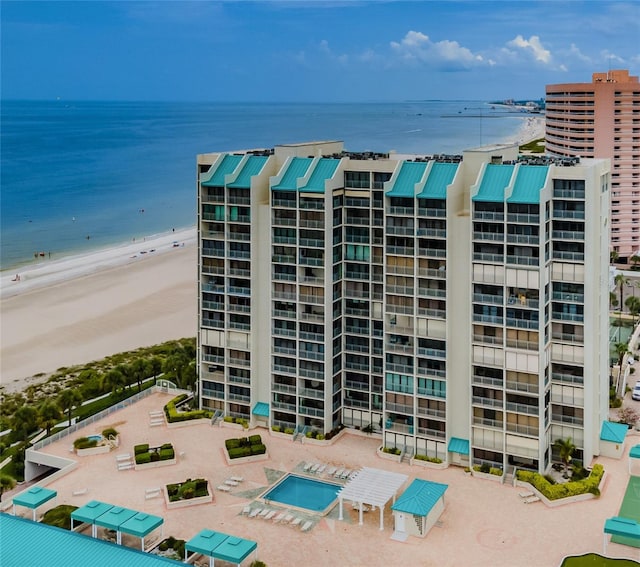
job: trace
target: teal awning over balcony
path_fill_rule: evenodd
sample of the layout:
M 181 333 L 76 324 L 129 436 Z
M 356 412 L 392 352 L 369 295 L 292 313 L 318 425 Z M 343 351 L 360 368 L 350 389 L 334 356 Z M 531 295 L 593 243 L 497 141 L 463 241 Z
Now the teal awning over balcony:
M 269 404 L 264 402 L 257 402 L 252 411 L 252 414 L 258 416 L 264 417 L 268 417 L 270 412 Z
M 458 453 L 462 455 L 469 455 L 469 441 L 467 440 L 455 437 L 452 437 L 449 442 L 448 448 L 448 452 Z

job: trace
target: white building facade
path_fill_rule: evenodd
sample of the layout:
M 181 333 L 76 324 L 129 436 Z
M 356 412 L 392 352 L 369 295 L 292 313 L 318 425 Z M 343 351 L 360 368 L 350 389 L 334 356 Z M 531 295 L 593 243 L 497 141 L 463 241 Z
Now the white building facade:
M 383 446 L 400 449 L 404 457 L 420 454 L 459 464 L 487 462 L 508 471 L 514 465 L 546 471 L 555 439 L 571 437 L 586 464 L 597 454 L 600 426 L 608 411 L 608 219 L 610 173 L 608 160 L 519 159 L 516 145 L 496 145 L 466 151 L 463 156 L 420 156 L 344 152 L 341 141 L 277 146 L 273 149 L 198 155 L 199 303 L 199 394 L 202 407 L 299 435 L 326 435 L 343 425 L 381 433 Z

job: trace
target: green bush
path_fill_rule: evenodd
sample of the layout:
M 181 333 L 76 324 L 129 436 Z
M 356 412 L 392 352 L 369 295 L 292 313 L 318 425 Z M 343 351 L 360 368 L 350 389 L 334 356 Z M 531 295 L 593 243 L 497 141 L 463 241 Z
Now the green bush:
M 261 444 L 251 445 L 250 448 L 251 455 L 255 455 L 264 454 L 266 453 L 266 447 L 265 445 L 260 443 Z
M 502 476 L 503 474 L 503 473 L 502 469 L 491 467 L 490 466 L 489 473 L 496 476 Z
M 241 446 L 241 441 L 242 440 L 233 438 L 234 439 L 227 439 L 225 442 L 225 446 L 228 450 L 237 448 Z
M 169 447 L 168 449 L 163 449 L 161 448 L 158 454 L 159 454 L 159 460 L 170 460 L 175 458 L 175 453 L 173 447 Z
M 143 453 L 139 453 L 135 455 L 135 460 L 136 464 L 145 464 L 151 462 L 151 453 L 147 452 Z
M 413 457 L 417 460 L 420 460 L 435 463 L 443 463 L 442 459 L 436 457 L 432 457 L 425 455 L 418 454 Z
M 491 468 L 489 464 L 487 463 L 482 463 L 479 467 L 478 471 L 482 473 L 489 474 L 491 470 Z
M 294 429 L 292 428 L 285 428 L 284 433 L 289 435 L 293 435 L 294 431 Z
M 395 455 L 400 455 L 401 451 L 396 447 L 384 447 L 383 450 L 384 453 Z
M 118 431 L 114 428 L 110 427 L 102 431 L 102 436 L 107 439 L 110 437 L 117 437 L 118 435 Z
M 183 412 L 178 412 L 176 406 L 186 399 L 189 396 L 186 394 L 181 394 L 167 403 L 164 407 L 164 411 L 168 422 L 171 423 L 186 421 L 195 419 L 212 418 L 213 412 L 209 410 L 195 410 Z M 223 420 L 227 421 L 226 416 Z
M 271 427 L 272 431 L 276 432 L 280 432 L 281 431 L 281 427 L 277 425 L 274 425 Z
M 173 449 L 173 445 L 170 443 L 165 443 L 160 446 L 160 450 L 167 449 Z
M 141 444 L 139 445 L 135 445 L 134 448 L 134 453 L 135 455 L 148 452 L 149 450 L 149 445 L 147 444 Z
M 54 526 L 68 530 L 71 530 L 71 513 L 77 509 L 77 506 L 67 505 L 60 505 L 47 511 L 44 515 L 41 521 L 44 524 Z
M 567 497 L 590 493 L 596 496 L 600 495 L 599 485 L 605 470 L 601 464 L 595 464 L 590 475 L 585 479 L 552 485 L 545 477 L 537 473 L 529 471 L 517 471 L 517 479 L 529 483 L 550 500 L 554 500 Z
M 248 441 L 250 445 L 255 445 L 260 444 L 262 443 L 261 436 L 259 435 L 252 435 L 248 437 Z
M 224 416 L 223 421 L 229 423 L 234 423 L 234 418 L 231 416 Z
M 89 448 L 96 447 L 98 442 L 96 439 L 90 439 L 86 437 L 81 437 L 74 440 L 74 449 L 85 449 Z
M 232 449 L 228 450 L 228 454 L 230 459 L 245 457 L 251 455 L 251 447 L 245 447 L 239 447 Z

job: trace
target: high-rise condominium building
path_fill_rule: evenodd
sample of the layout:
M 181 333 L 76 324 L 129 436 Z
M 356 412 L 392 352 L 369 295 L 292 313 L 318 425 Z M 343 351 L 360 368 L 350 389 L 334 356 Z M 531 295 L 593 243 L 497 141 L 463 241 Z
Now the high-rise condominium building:
M 637 76 L 630 76 L 628 70 L 615 70 L 604 73 L 593 73 L 592 83 L 579 83 L 546 85 L 546 150 L 549 155 L 609 158 L 612 164 L 611 181 L 611 220 L 610 225 L 611 247 L 619 255 L 618 262 L 626 263 L 635 255 L 640 256 L 640 84 Z
M 550 464 L 553 441 L 570 437 L 587 463 L 598 453 L 600 428 L 608 413 L 608 252 L 609 160 L 518 158 L 517 145 L 497 145 L 466 151 L 463 156 L 415 156 L 344 152 L 341 141 L 280 145 L 274 149 L 199 155 L 198 159 L 199 213 L 199 394 L 202 407 L 294 434 L 326 434 L 342 425 L 381 433 L 383 446 L 399 448 L 404 455 L 422 454 L 455 464 L 486 463 L 505 469 L 522 466 L 542 471 Z

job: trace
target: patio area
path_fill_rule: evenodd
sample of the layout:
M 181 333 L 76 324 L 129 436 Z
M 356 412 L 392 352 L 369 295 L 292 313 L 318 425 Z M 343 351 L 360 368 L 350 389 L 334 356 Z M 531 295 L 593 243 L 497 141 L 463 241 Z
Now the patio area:
M 44 485 L 57 492 L 57 499 L 43 505 L 37 515 L 58 504 L 70 504 L 80 507 L 95 499 L 164 518 L 164 535 L 189 540 L 205 528 L 258 542 L 258 558 L 270 566 L 291 564 L 309 567 L 331 565 L 374 565 L 397 566 L 415 565 L 418 556 L 422 566 L 512 566 L 515 557 L 521 565 L 557 567 L 565 556 L 601 551 L 604 521 L 618 514 L 628 481 L 628 450 L 640 441 L 640 433 L 631 431 L 623 459 L 599 458 L 608 473 L 601 498 L 551 509 L 540 503 L 524 506 L 518 488 L 472 477 L 458 467 L 439 470 L 399 463 L 377 456 L 378 438 L 361 433 L 345 434 L 329 447 L 272 436 L 265 428 L 250 432 L 261 434 L 269 454 L 265 461 L 227 465 L 224 455 L 224 441 L 244 434 L 238 430 L 204 423 L 173 428 L 164 425 L 149 427 L 149 413 L 159 411 L 173 396 L 156 393 L 87 427 L 81 435 L 89 435 L 113 426 L 120 432 L 121 446 L 110 454 L 75 457 L 79 465 L 68 474 Z M 380 531 L 380 515 L 365 513 L 359 526 L 359 511 L 345 505 L 343 521 L 338 520 L 337 507 L 324 517 L 314 517 L 312 528 L 305 532 L 292 524 L 247 517 L 246 507 L 287 472 L 300 471 L 310 462 L 352 470 L 369 467 L 405 475 L 408 479 L 399 494 L 416 478 L 447 484 L 447 508 L 426 538 L 409 537 L 405 542 L 392 541 L 393 519 L 389 503 L 384 511 L 384 531 Z M 152 491 L 171 483 L 200 478 L 207 479 L 213 488 L 234 476 L 244 480 L 226 492 L 215 490 L 213 503 L 168 510 L 163 496 Z M 145 470 L 118 469 L 118 454 L 132 453 L 134 444 L 159 445 L 171 441 L 179 458 L 175 465 Z M 46 447 L 43 451 L 65 458 L 77 433 Z M 634 557 L 630 548 L 611 543 L 607 552 L 613 557 Z M 18 510 L 19 515 L 31 518 L 31 511 Z M 2 500 L 9 501 L 13 495 L 9 492 Z

